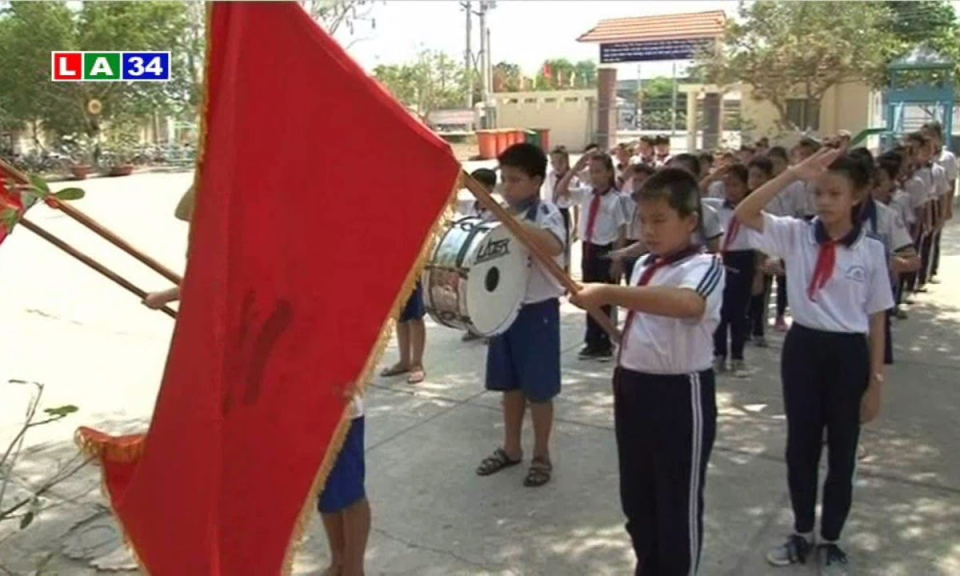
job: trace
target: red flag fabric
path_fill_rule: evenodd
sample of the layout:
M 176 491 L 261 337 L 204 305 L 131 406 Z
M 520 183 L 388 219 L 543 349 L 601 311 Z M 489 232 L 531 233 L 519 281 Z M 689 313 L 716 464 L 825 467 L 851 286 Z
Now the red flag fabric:
M 449 148 L 398 104 L 293 2 L 231 3 L 213 3 L 209 29 L 205 132 L 180 313 L 152 422 L 145 438 L 115 438 L 84 428 L 78 432 L 82 447 L 100 456 L 111 504 L 144 568 L 153 576 L 268 575 L 285 572 L 301 519 L 314 514 L 315 499 L 348 425 L 347 392 L 370 374 L 389 322 L 413 287 L 418 262 L 455 186 L 460 168 Z
M 543 77 L 549 80 L 553 78 L 553 69 L 550 63 L 544 63 L 542 70 Z

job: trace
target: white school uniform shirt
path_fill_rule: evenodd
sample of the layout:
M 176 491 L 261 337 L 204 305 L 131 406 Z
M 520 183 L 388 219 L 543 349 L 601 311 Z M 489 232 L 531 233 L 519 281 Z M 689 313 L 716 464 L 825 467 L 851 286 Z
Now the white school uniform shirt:
M 946 174 L 944 167 L 939 164 L 935 163 L 931 166 L 932 196 L 938 198 L 947 195 L 950 186 Z
M 641 238 L 640 233 L 640 227 L 637 215 L 638 204 L 633 198 L 631 194 L 623 192 L 621 195 L 621 200 L 626 221 L 627 227 L 626 235 L 629 240 L 637 240 Z
M 726 197 L 725 187 L 723 182 L 719 180 L 709 183 L 707 190 L 706 198 L 718 198 L 722 199 Z
M 918 169 L 904 184 L 904 188 L 909 196 L 911 209 L 915 210 L 919 209 L 929 201 L 930 197 L 930 186 L 920 174 Z
M 807 218 L 817 214 L 816 199 L 816 185 L 812 183 L 801 180 L 796 180 L 785 188 L 779 195 L 784 198 L 781 201 L 783 208 L 792 210 L 792 214 L 784 214 L 784 216 L 790 215 L 799 218 Z
M 890 207 L 895 209 L 900 215 L 907 226 L 913 225 L 916 221 L 916 215 L 911 205 L 910 195 L 899 186 L 894 192 L 891 199 Z
M 946 179 L 950 182 L 957 180 L 958 174 L 958 164 L 956 156 L 950 151 L 944 148 L 943 148 L 935 161 L 938 164 L 944 168 Z
M 465 216 L 469 217 L 486 218 L 488 211 L 480 206 L 479 201 L 474 201 L 470 206 Z
M 536 226 L 549 232 L 560 242 L 564 250 L 560 255 L 554 257 L 554 261 L 563 269 L 564 263 L 564 253 L 567 247 L 566 230 L 562 214 L 557 206 L 549 202 L 540 201 L 535 207 L 531 207 L 522 217 L 528 221 L 533 222 Z M 531 270 L 522 304 L 530 304 L 561 297 L 565 291 L 564 287 L 550 275 L 542 264 L 531 256 L 530 264 Z
M 652 374 L 688 374 L 710 369 L 713 361 L 713 335 L 720 321 L 725 279 L 725 271 L 720 257 L 714 254 L 696 253 L 673 263 L 668 264 L 655 271 L 647 286 L 665 286 L 693 289 L 705 299 L 705 309 L 702 317 L 695 319 L 681 319 L 646 313 L 634 312 L 620 354 L 619 365 L 628 370 Z M 655 258 L 648 256 L 635 265 L 630 284 L 636 286 L 645 269 L 651 265 Z
M 907 230 L 906 225 L 901 215 L 896 209 L 870 198 L 864 210 L 862 225 L 865 229 L 867 234 L 881 241 L 889 257 L 906 248 L 913 246 L 913 241 Z
M 541 192 L 540 197 L 542 201 L 550 202 L 560 208 L 569 209 L 573 204 L 573 200 L 558 196 L 556 201 L 553 200 L 557 185 L 562 178 L 560 174 L 552 169 L 548 171 L 545 181 L 541 187 Z M 581 186 L 578 176 L 573 176 L 570 183 L 570 188 L 573 189 Z
M 786 274 L 791 280 L 787 285 L 788 296 L 794 321 L 800 325 L 811 329 L 832 332 L 868 334 L 870 315 L 892 308 L 894 303 L 887 269 L 888 261 L 885 248 L 879 240 L 868 236 L 863 229 L 859 229 L 849 244 L 839 243 L 836 248 L 836 263 L 831 277 L 812 299 L 808 295 L 808 287 L 813 276 L 820 249 L 817 234 L 819 219 L 808 221 L 786 217 L 779 217 L 763 213 L 763 232 L 750 231 L 754 246 L 763 252 L 781 257 L 785 263 Z
M 611 188 L 608 192 L 601 196 L 600 202 L 598 207 L 599 211 L 594 224 L 593 236 L 589 243 L 596 245 L 605 245 L 614 243 L 618 238 L 620 226 L 624 226 L 627 222 L 620 193 L 615 188 Z M 591 205 L 594 197 L 592 188 L 587 186 L 581 186 L 577 188 L 570 187 L 570 196 L 572 200 L 580 204 L 582 210 L 579 221 L 579 236 L 585 243 L 588 239 L 587 232 L 590 219 Z
M 929 202 L 935 199 L 935 190 L 932 171 L 932 165 L 928 165 L 922 167 L 916 171 L 916 175 L 920 180 L 927 196 L 926 201 Z
M 694 233 L 692 241 L 697 244 L 705 246 L 707 242 L 721 237 L 724 233 L 724 229 L 717 211 L 706 199 L 701 199 L 702 227 L 699 233 Z
M 773 215 L 782 217 L 791 216 L 799 217 L 797 208 L 793 204 L 796 194 L 792 195 L 785 193 L 787 189 L 785 189 L 772 199 L 764 208 L 764 211 Z
M 358 394 L 353 396 L 350 406 L 351 416 L 352 419 L 356 419 L 364 416 L 365 413 L 364 408 L 364 400 L 362 395 Z
M 720 246 L 722 250 L 725 246 L 727 234 L 731 231 L 731 224 L 733 224 L 733 214 L 735 209 L 734 205 L 726 200 L 711 198 L 702 200 L 712 207 L 716 212 L 721 230 Z M 726 247 L 726 251 L 740 251 L 753 249 L 746 226 L 740 225 L 736 235 Z

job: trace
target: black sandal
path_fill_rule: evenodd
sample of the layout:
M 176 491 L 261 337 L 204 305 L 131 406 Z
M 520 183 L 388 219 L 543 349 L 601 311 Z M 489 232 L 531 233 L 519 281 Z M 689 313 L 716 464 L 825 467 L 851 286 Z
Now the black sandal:
M 485 458 L 475 472 L 480 476 L 488 476 L 507 468 L 518 465 L 522 462 L 522 458 L 514 460 L 510 459 L 506 452 L 501 447 L 494 451 L 492 455 Z
M 531 466 L 524 481 L 524 486 L 529 487 L 539 487 L 544 485 L 551 480 L 552 472 L 552 464 L 549 462 L 540 458 L 533 458 Z

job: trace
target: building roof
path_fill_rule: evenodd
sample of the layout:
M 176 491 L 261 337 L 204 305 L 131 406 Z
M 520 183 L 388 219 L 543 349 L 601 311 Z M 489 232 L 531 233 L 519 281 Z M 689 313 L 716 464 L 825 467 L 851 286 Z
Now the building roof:
M 602 20 L 592 29 L 578 38 L 578 42 L 593 42 L 602 43 L 705 38 L 714 38 L 722 36 L 725 29 L 726 14 L 722 11 L 705 12 Z

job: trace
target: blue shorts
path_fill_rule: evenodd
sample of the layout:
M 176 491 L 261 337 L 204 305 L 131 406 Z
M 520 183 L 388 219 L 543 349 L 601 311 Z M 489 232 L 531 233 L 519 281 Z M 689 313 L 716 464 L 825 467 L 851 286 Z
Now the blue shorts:
M 418 281 L 415 289 L 409 298 L 398 321 L 403 322 L 422 319 L 425 315 L 425 307 L 423 297 L 423 291 L 420 282 Z
M 486 390 L 508 392 L 520 389 L 531 403 L 549 402 L 559 394 L 561 387 L 560 364 L 560 332 L 559 299 L 551 299 L 541 302 L 525 305 L 521 308 L 517 318 L 506 332 L 489 340 L 486 368 Z
M 323 514 L 334 514 L 342 511 L 366 497 L 364 484 L 365 484 L 364 434 L 365 422 L 363 416 L 352 420 L 350 427 L 334 466 L 326 480 L 326 484 L 318 500 L 318 511 Z

